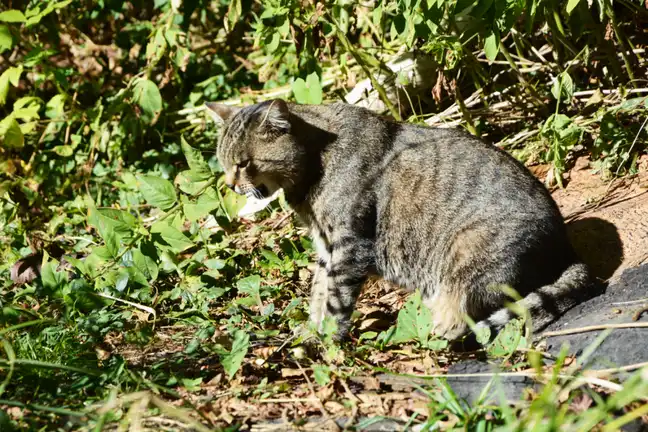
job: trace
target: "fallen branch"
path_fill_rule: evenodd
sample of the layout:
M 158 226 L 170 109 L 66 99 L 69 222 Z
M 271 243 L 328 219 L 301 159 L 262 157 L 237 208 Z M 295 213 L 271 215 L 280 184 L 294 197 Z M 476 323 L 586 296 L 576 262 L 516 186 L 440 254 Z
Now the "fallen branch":
M 648 328 L 648 322 L 644 322 L 642 323 L 624 323 L 616 324 L 598 325 L 581 327 L 577 328 L 554 331 L 544 332 L 541 337 L 557 336 L 574 334 L 611 329 L 643 328 Z

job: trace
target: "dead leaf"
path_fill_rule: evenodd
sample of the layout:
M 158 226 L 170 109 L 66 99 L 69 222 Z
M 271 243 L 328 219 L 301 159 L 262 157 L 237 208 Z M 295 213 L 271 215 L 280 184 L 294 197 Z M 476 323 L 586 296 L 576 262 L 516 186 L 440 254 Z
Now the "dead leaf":
M 16 262 L 12 267 L 10 273 L 10 277 L 14 284 L 19 285 L 30 283 L 40 275 L 41 265 L 43 257 L 42 253 L 38 253 L 32 254 Z

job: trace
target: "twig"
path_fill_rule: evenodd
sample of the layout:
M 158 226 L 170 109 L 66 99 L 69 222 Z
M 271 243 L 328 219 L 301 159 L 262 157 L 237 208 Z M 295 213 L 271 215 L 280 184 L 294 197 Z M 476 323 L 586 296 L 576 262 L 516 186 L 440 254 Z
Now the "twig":
M 584 375 L 597 377 L 606 376 L 613 374 L 616 374 L 622 372 L 627 372 L 631 371 L 645 367 L 648 367 L 648 361 L 619 367 L 615 368 L 602 369 L 598 370 L 587 370 L 583 372 Z
M 559 336 L 564 335 L 575 334 L 608 329 L 647 328 L 648 328 L 648 322 L 644 323 L 626 323 L 614 324 L 598 325 L 581 327 L 577 328 L 554 331 L 544 332 L 541 337 Z
M 330 415 L 324 406 L 323 402 L 319 398 L 316 393 L 313 385 L 308 376 L 304 370 L 298 362 L 295 363 L 301 372 L 304 377 L 314 399 L 316 404 L 324 416 L 334 427 L 338 432 L 340 429 Z
M 636 304 L 647 303 L 648 301 L 648 296 L 647 298 L 629 301 L 623 302 L 617 302 L 611 303 L 611 305 L 616 306 L 631 305 Z
M 283 222 L 293 215 L 293 211 L 291 211 L 293 210 L 289 211 L 278 221 L 270 227 L 274 230 L 275 229 L 276 229 L 283 224 Z
M 311 397 L 309 398 L 272 398 L 255 400 L 255 403 L 295 403 L 299 402 L 312 403 L 317 403 L 321 404 L 321 400 L 316 397 Z

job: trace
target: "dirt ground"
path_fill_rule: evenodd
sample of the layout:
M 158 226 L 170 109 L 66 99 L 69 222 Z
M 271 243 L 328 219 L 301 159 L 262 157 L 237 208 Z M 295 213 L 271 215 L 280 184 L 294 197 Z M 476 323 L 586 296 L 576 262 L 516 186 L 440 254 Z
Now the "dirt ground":
M 626 268 L 635 267 L 648 261 L 648 157 L 644 157 L 640 162 L 638 174 L 611 181 L 605 180 L 591 168 L 589 161 L 586 157 L 578 158 L 568 176 L 568 182 L 563 189 L 556 188 L 552 193 L 568 224 L 569 233 L 575 248 L 584 261 L 589 265 L 594 275 L 605 280 L 615 280 Z M 543 166 L 531 167 L 539 178 L 543 179 Z

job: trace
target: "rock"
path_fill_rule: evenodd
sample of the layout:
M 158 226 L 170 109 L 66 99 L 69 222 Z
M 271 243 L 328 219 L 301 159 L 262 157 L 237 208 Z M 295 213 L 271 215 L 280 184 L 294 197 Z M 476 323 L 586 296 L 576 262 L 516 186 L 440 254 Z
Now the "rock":
M 472 405 L 478 401 L 489 382 L 493 381 L 483 401 L 485 403 L 499 403 L 501 394 L 507 401 L 513 401 L 520 400 L 523 395 L 526 388 L 533 388 L 537 387 L 537 383 L 531 378 L 524 376 L 494 375 L 455 377 L 451 375 L 467 374 L 498 373 L 498 367 L 485 362 L 474 360 L 470 360 L 457 363 L 449 367 L 448 372 L 447 383 L 458 398 L 464 400 Z
M 648 310 L 637 317 L 639 311 L 648 307 L 648 263 L 642 266 L 624 271 L 617 282 L 610 285 L 603 294 L 577 305 L 544 331 L 553 331 L 608 324 L 648 322 Z M 648 328 L 616 329 L 598 346 L 590 357 L 588 367 L 596 369 L 621 366 L 648 361 L 648 346 L 645 342 L 648 338 Z M 569 353 L 578 356 L 591 346 L 602 331 L 588 332 L 547 337 L 547 351 L 555 355 L 559 353 L 563 344 L 569 345 Z

